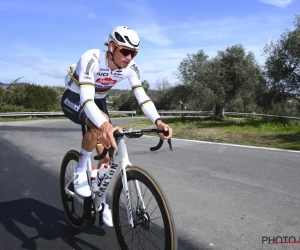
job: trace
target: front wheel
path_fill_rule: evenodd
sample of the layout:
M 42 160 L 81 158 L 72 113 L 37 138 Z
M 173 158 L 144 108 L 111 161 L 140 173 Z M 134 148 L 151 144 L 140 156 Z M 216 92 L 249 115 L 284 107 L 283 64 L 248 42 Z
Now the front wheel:
M 132 166 L 126 169 L 128 189 L 130 196 L 130 198 L 134 223 L 134 228 L 129 227 L 127 212 L 127 196 L 123 187 L 121 174 L 118 175 L 113 189 L 112 200 L 112 213 L 115 232 L 121 250 L 134 249 L 150 249 L 173 250 L 177 250 L 177 239 L 174 221 L 169 205 L 163 192 L 153 177 L 152 177 L 145 171 L 137 167 Z M 141 198 L 137 193 L 141 193 Z

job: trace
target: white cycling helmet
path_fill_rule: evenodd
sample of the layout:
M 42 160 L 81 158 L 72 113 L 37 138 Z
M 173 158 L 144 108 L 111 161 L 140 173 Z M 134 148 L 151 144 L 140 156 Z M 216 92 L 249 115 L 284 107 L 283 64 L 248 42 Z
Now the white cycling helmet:
M 122 26 L 118 26 L 112 30 L 108 38 L 108 43 L 113 42 L 118 45 L 127 47 L 133 49 L 137 50 L 139 49 L 140 41 L 139 37 L 136 32 L 129 28 L 130 27 Z

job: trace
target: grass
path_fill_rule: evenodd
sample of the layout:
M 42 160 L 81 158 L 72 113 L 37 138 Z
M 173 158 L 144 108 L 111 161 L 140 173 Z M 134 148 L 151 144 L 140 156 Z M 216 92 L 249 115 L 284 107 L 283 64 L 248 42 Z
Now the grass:
M 21 117 L 23 116 L 19 116 L 17 117 L 0 117 L 0 122 L 18 121 L 36 120 L 54 119 L 69 119 L 64 116 L 37 116 L 33 117 L 27 116 Z M 128 115 L 124 114 L 112 114 L 111 113 L 110 118 L 114 118 L 119 117 L 117 118 L 124 117 L 129 117 Z
M 66 117 L 62 116 L 41 116 L 31 117 L 27 116 L 21 117 L 23 116 L 20 116 L 16 117 L 0 117 L 0 122 L 18 121 L 37 120 L 54 119 L 67 119 Z
M 196 118 L 182 118 L 181 121 L 178 119 L 165 119 L 165 122 L 173 128 L 173 137 L 177 138 L 208 141 L 215 142 L 230 143 L 244 145 L 258 146 L 294 150 L 300 150 L 300 121 L 291 121 L 281 118 L 271 118 L 251 117 L 253 118 L 237 119 L 228 118 L 222 121 L 218 121 Z M 119 125 L 124 128 L 132 128 L 136 129 L 140 128 L 153 127 L 152 121 L 146 120 L 141 120 L 135 122 Z
M 238 119 L 228 118 L 222 121 L 217 121 L 198 118 L 180 118 L 165 119 L 164 121 L 173 128 L 173 137 L 177 138 L 206 141 L 228 143 L 275 148 L 294 150 L 300 150 L 300 121 L 290 121 L 283 118 L 272 118 L 250 117 L 252 118 Z M 150 128 L 154 127 L 152 122 L 148 119 L 118 125 L 124 129 L 135 128 L 133 129 Z M 68 119 L 63 116 L 58 116 L 56 117 L 37 117 L 33 118 L 27 117 L 0 117 L 0 122 L 10 121 L 27 120 L 56 119 Z M 111 115 L 111 117 L 129 117 L 126 115 Z

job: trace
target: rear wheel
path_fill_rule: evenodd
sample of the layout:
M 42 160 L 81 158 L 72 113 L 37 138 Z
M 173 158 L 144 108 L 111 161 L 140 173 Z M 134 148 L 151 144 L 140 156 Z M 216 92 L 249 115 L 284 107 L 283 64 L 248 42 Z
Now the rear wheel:
M 122 250 L 133 249 L 150 249 L 173 250 L 177 250 L 177 239 L 173 217 L 171 213 L 170 207 L 161 189 L 153 178 L 148 173 L 141 169 L 136 167 L 128 167 L 126 170 L 129 194 L 132 208 L 132 212 L 134 223 L 134 228 L 129 227 L 127 212 L 127 196 L 123 187 L 121 175 L 118 175 L 113 190 L 112 209 L 112 213 L 115 232 L 119 245 Z M 138 193 L 138 189 L 140 189 L 144 204 L 139 198 Z
M 76 150 L 72 150 L 67 152 L 63 159 L 61 166 L 60 177 L 60 189 L 63 206 L 65 214 L 67 218 L 68 223 L 73 227 L 78 229 L 84 227 L 86 223 L 85 214 L 84 215 L 83 203 L 79 202 L 78 198 L 75 194 L 73 182 L 73 176 L 74 170 L 77 165 L 79 158 L 79 154 Z

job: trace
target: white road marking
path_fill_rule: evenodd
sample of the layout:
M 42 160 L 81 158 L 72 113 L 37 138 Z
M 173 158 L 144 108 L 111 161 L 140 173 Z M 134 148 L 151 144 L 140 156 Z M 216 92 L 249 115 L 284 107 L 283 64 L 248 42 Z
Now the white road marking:
M 300 153 L 300 151 L 292 150 L 283 149 L 271 148 L 266 147 L 250 146 L 246 145 L 232 144 L 225 143 L 213 142 L 204 141 L 192 140 L 186 139 L 172 138 L 172 140 L 178 140 L 190 142 L 206 144 L 220 145 L 225 146 L 238 147 L 245 148 L 262 149 L 267 150 L 278 151 L 287 152 Z M 156 137 L 154 136 L 147 136 L 150 137 Z M 146 136 L 148 135 L 144 135 L 142 136 Z

